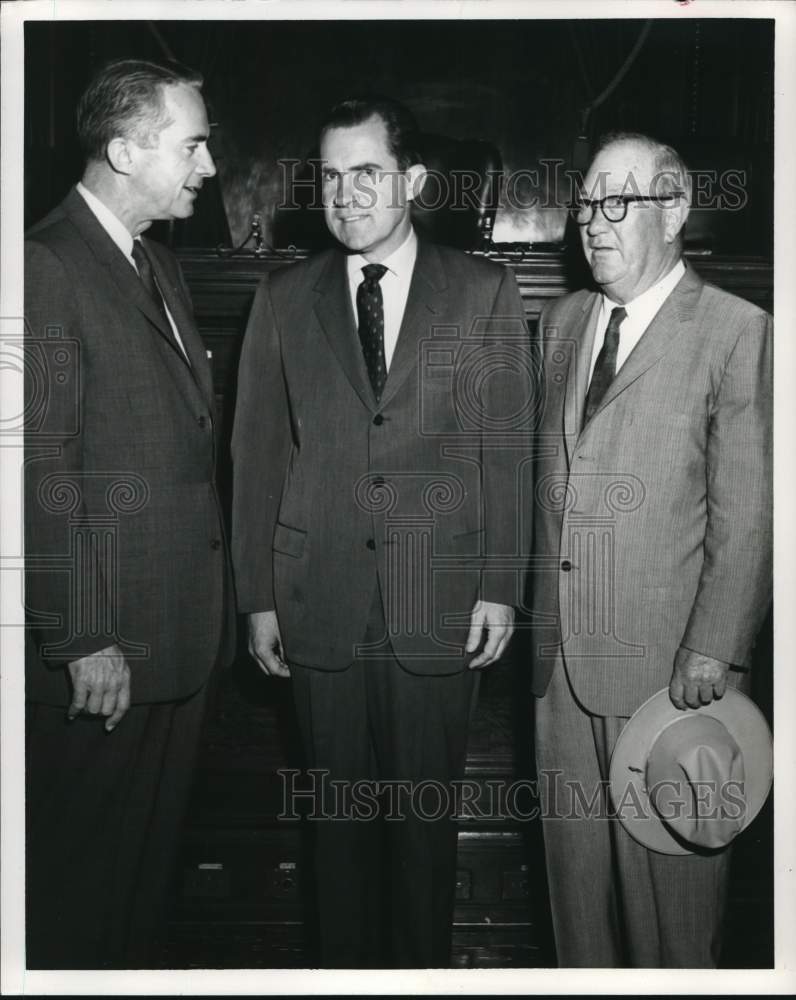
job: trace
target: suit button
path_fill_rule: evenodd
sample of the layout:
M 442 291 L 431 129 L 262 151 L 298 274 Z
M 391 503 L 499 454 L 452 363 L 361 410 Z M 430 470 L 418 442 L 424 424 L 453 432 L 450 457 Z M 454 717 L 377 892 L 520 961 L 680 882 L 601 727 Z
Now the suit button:
M 566 572 L 570 572 L 572 568 L 572 563 L 568 560 L 564 560 L 561 564 L 562 571 Z
M 376 544 L 375 546 L 375 541 L 372 539 L 368 539 L 366 543 L 367 548 L 370 550 L 375 550 Z
M 198 424 L 201 429 L 205 429 L 208 423 L 207 417 L 204 415 L 198 416 Z
M 384 417 L 380 414 L 376 414 L 373 419 L 373 424 L 377 426 L 381 426 L 384 421 Z
M 212 539 L 210 543 L 211 549 L 216 550 L 220 549 L 222 544 L 220 539 Z

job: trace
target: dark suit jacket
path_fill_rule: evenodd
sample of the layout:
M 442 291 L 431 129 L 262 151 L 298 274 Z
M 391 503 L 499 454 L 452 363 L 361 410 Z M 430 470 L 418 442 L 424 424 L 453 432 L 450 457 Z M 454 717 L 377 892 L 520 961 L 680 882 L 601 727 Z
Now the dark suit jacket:
M 378 578 L 393 650 L 405 668 L 416 673 L 451 673 L 464 668 L 463 646 L 473 604 L 478 597 L 511 605 L 519 601 L 522 573 L 518 566 L 528 550 L 528 519 L 520 517 L 518 496 L 528 464 L 532 383 L 523 308 L 512 272 L 484 260 L 421 242 L 400 333 L 380 404 L 376 404 L 366 371 L 349 294 L 344 255 L 337 249 L 264 277 L 255 299 L 241 358 L 234 436 L 233 558 L 240 609 L 246 612 L 276 609 L 288 660 L 329 670 L 346 668 L 362 642 Z
M 231 579 L 214 471 L 216 439 L 212 379 L 205 351 L 193 320 L 188 292 L 175 258 L 164 248 L 148 240 L 159 282 L 187 349 L 189 366 L 133 269 L 75 190 L 28 234 L 26 242 L 25 309 L 28 335 L 26 373 L 26 601 L 31 631 L 27 654 L 27 694 L 31 699 L 59 705 L 68 697 L 64 663 L 118 642 L 129 659 L 134 703 L 180 699 L 200 688 L 218 658 L 228 658 L 231 637 Z
M 650 696 L 668 684 L 679 645 L 735 665 L 743 665 L 770 603 L 772 590 L 772 438 L 772 319 L 756 306 L 704 283 L 689 267 L 623 365 L 589 424 L 580 431 L 600 295 L 584 291 L 556 300 L 541 314 L 539 330 L 543 338 L 545 403 L 540 431 L 535 495 L 533 601 L 536 627 L 534 633 L 534 693 L 543 695 L 560 647 L 576 697 L 590 713 L 628 717 Z

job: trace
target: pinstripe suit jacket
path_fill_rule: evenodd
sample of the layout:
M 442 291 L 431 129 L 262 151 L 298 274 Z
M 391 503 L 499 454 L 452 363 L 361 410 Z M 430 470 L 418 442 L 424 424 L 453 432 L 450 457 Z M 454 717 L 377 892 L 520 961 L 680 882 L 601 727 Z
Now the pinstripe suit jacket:
M 560 651 L 578 701 L 593 714 L 628 716 L 651 695 L 668 684 L 679 645 L 736 665 L 744 664 L 772 597 L 772 436 L 772 319 L 756 306 L 704 283 L 689 267 L 617 375 L 590 423 L 580 431 L 600 295 L 585 290 L 552 302 L 540 316 L 545 396 L 536 465 L 533 591 L 534 693 L 543 695 Z

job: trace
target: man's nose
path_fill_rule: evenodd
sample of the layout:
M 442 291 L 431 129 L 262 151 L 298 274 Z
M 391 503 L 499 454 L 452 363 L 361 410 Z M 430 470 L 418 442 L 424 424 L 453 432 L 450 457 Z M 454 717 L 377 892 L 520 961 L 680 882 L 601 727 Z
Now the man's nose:
M 335 207 L 345 207 L 352 203 L 353 197 L 353 184 L 352 179 L 348 174 L 340 173 L 338 176 L 335 190 L 334 201 Z
M 591 211 L 591 218 L 585 228 L 587 233 L 590 237 L 606 232 L 609 225 L 599 205 L 593 204 L 590 209 Z
M 205 147 L 201 152 L 201 157 L 196 171 L 205 177 L 213 177 L 217 173 L 213 158 L 209 150 Z

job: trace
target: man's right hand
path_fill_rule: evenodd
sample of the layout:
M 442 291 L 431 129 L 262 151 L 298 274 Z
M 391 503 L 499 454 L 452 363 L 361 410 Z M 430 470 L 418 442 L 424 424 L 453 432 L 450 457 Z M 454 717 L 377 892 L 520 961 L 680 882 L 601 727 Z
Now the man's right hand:
M 110 733 L 126 713 L 130 706 L 130 670 L 119 647 L 115 644 L 98 652 L 69 663 L 68 667 L 73 685 L 73 696 L 67 714 L 70 721 L 82 713 L 106 716 L 105 729 Z
M 270 611 L 253 613 L 248 616 L 249 630 L 249 651 L 263 672 L 269 676 L 282 677 L 290 677 L 290 670 L 283 659 L 282 642 L 276 612 Z

